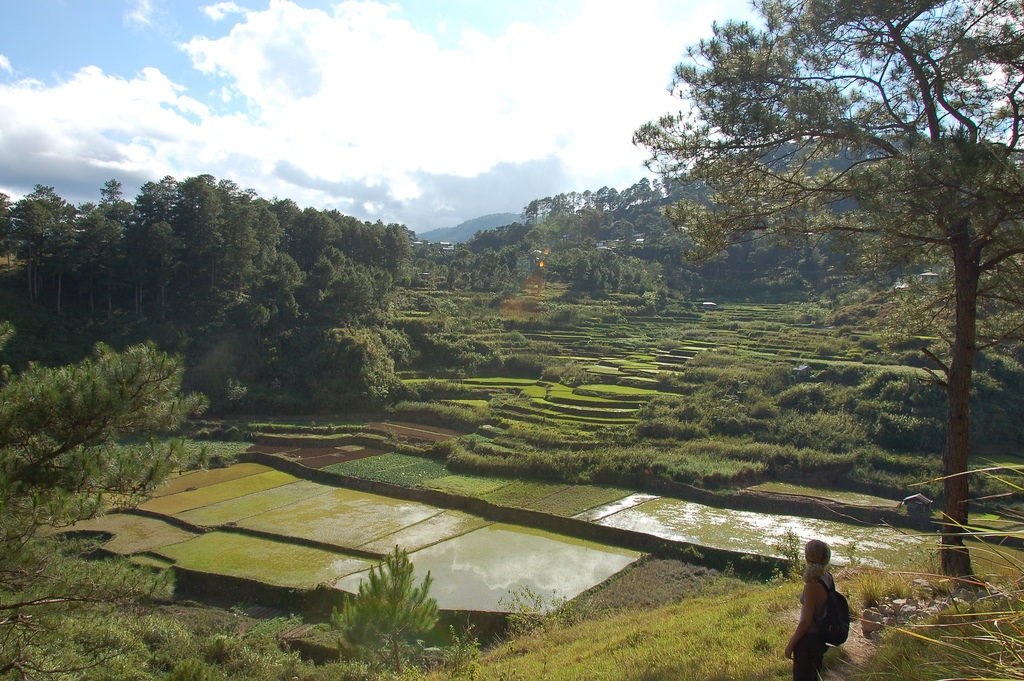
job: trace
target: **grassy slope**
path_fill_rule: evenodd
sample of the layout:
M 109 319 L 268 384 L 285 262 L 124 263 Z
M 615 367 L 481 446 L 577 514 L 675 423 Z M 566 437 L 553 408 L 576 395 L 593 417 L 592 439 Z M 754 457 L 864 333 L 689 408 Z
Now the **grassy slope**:
M 520 636 L 484 655 L 479 679 L 543 679 L 547 680 L 604 679 L 622 681 L 694 679 L 715 680 L 781 680 L 791 678 L 791 663 L 781 655 L 795 622 L 791 620 L 796 608 L 800 585 L 793 582 L 768 585 L 736 584 L 723 579 L 732 586 L 715 588 L 716 593 L 687 598 L 679 603 L 650 610 L 632 610 L 591 618 L 570 627 L 552 626 L 528 636 Z M 443 674 L 431 677 L 436 680 L 446 678 Z

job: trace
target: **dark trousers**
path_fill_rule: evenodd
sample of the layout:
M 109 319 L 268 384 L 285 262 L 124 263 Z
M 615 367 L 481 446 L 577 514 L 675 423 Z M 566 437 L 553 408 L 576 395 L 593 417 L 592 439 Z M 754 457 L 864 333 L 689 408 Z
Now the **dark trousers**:
M 823 658 L 827 647 L 818 632 L 807 632 L 795 645 L 793 659 L 793 681 L 819 681 L 823 663 Z

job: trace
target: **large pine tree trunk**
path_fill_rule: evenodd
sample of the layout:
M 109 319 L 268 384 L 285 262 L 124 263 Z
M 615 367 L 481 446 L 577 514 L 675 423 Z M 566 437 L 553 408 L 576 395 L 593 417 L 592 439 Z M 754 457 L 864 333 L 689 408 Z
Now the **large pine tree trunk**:
M 954 269 L 955 319 L 954 339 L 947 377 L 947 439 L 943 457 L 944 495 L 944 517 L 941 547 L 941 567 L 944 574 L 951 576 L 967 576 L 972 574 L 970 557 L 962 539 L 968 523 L 969 495 L 968 465 L 970 425 L 970 394 L 973 366 L 976 350 L 977 296 L 980 273 L 980 249 L 970 239 L 967 220 L 963 220 L 952 240 Z

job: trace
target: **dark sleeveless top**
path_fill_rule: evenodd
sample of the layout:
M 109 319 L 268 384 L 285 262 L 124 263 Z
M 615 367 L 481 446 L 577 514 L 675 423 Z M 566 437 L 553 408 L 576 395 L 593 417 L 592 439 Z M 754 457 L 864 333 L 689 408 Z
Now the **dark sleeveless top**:
M 817 625 L 817 621 L 824 617 L 827 607 L 827 599 L 824 599 L 816 606 L 811 625 L 808 631 L 817 632 L 819 629 Z M 826 571 L 821 579 L 828 585 L 828 588 L 835 588 L 834 580 L 829 572 Z M 803 594 L 801 594 L 800 599 L 801 604 L 803 604 Z

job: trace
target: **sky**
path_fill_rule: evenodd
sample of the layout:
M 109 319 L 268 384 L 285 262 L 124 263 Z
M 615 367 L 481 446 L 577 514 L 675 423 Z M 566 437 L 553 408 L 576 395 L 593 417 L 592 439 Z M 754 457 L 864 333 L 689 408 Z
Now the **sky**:
M 0 190 L 16 200 L 39 184 L 50 186 L 71 203 L 98 202 L 100 189 L 110 178 L 122 183 L 126 198 L 133 199 L 142 184 L 169 175 L 180 179 L 204 173 L 253 189 L 263 198 L 290 198 L 303 208 L 335 209 L 363 220 L 401 223 L 418 232 L 454 225 L 488 213 L 520 212 L 531 200 L 566 192 L 626 187 L 651 174 L 642 167 L 648 153 L 632 144 L 632 133 L 644 123 L 681 108 L 668 89 L 675 64 L 682 60 L 687 46 L 710 35 L 713 21 L 750 17 L 746 0 L 347 0 L 238 0 L 231 2 L 180 0 L 0 0 Z

